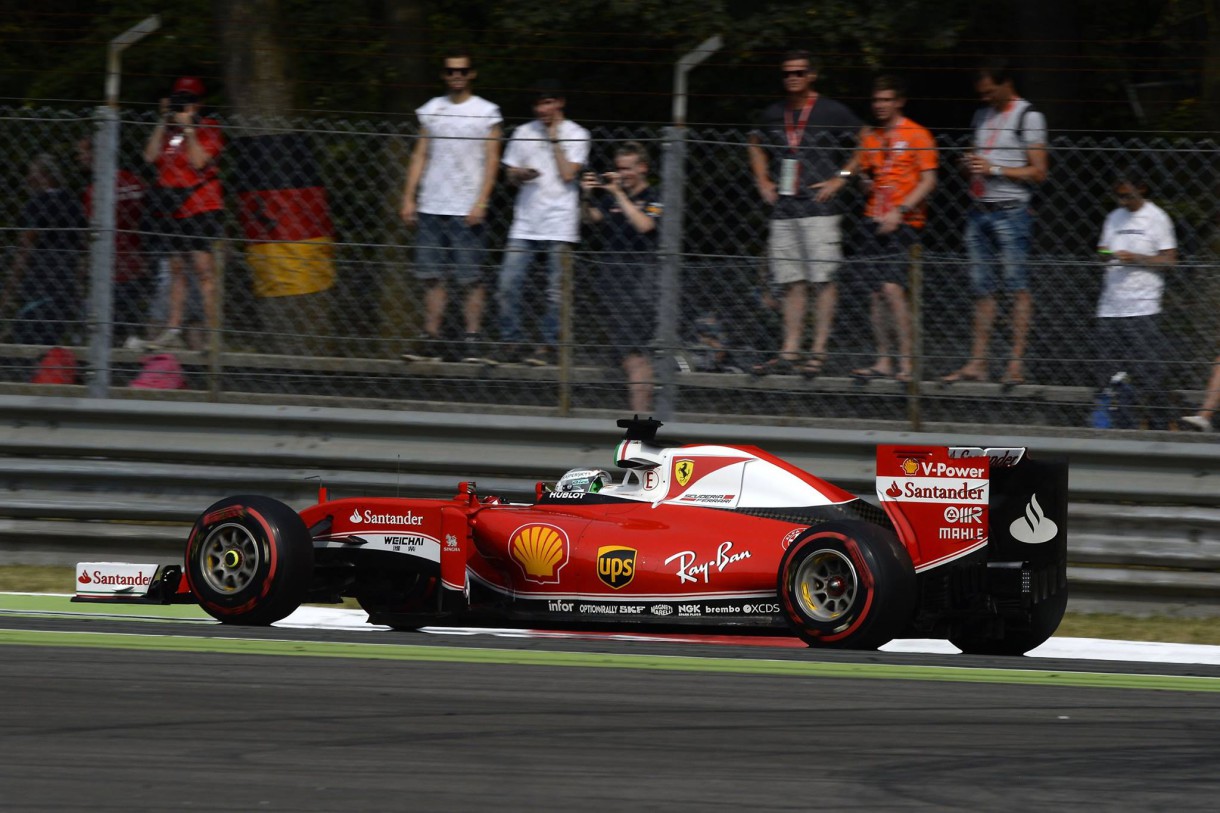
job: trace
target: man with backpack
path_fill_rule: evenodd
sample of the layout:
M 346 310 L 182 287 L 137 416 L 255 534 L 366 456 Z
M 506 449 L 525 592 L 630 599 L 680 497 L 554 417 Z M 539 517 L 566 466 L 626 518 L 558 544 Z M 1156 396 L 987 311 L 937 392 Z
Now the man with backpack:
M 974 85 L 985 106 L 974 115 L 972 148 L 962 161 L 969 178 L 971 202 L 965 239 L 971 265 L 971 283 L 975 300 L 971 356 L 964 366 L 941 379 L 945 385 L 960 381 L 986 381 L 989 377 L 987 353 L 997 309 L 996 292 L 1002 289 L 1012 295 L 1012 345 L 1001 381 L 1006 387 L 1025 383 L 1024 360 L 1033 307 L 1026 262 L 1030 246 L 1033 217 L 1029 207 L 1033 188 L 1046 180 L 1048 169 L 1046 118 L 1015 92 L 1012 69 L 1002 60 L 980 68 Z

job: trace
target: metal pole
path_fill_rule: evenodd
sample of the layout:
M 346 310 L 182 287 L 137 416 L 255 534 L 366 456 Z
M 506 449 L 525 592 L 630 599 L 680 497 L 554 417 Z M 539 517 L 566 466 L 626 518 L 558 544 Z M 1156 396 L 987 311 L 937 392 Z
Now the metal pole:
M 911 248 L 909 272 L 910 300 L 907 305 L 910 309 L 911 342 L 910 379 L 908 386 L 908 415 L 912 431 L 919 432 L 923 427 L 921 392 L 921 383 L 923 379 L 924 365 L 922 246 L 917 244 Z
M 657 374 L 659 390 L 654 411 L 660 420 L 669 421 L 673 419 L 677 401 L 675 356 L 679 348 L 679 327 L 681 315 L 681 278 L 686 147 L 687 73 L 722 47 L 722 38 L 717 35 L 706 40 L 676 62 L 674 74 L 673 126 L 665 128 L 663 143 L 661 199 L 664 210 L 660 230 L 661 274 L 656 318 L 659 359 Z
M 113 275 L 115 252 L 115 187 L 118 164 L 120 125 L 118 108 L 122 51 L 160 27 L 159 16 L 153 15 L 112 40 L 108 45 L 105 87 L 106 105 L 97 108 L 93 143 L 91 236 L 89 280 L 88 353 L 90 372 L 86 394 L 93 398 L 108 398 L 111 372 L 111 347 L 113 331 Z
M 105 398 L 109 396 L 113 323 L 113 274 L 115 251 L 115 196 L 119 127 L 118 109 L 107 106 L 97 108 L 93 150 L 93 187 L 91 221 L 90 282 L 88 332 L 88 352 L 90 375 L 86 392 L 90 398 Z

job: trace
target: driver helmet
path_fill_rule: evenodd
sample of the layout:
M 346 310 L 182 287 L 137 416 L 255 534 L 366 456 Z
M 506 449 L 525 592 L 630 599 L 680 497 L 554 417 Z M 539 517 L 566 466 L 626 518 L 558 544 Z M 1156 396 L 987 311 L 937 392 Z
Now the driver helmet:
M 580 468 L 570 470 L 557 482 L 555 492 L 568 492 L 597 493 L 612 482 L 612 478 L 609 472 L 599 469 L 589 469 Z

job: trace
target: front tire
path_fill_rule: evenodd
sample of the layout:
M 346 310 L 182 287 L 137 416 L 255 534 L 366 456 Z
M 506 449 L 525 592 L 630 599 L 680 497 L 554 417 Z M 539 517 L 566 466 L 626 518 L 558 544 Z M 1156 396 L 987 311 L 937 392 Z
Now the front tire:
M 916 578 L 910 556 L 892 532 L 875 525 L 846 521 L 825 523 L 809 529 L 791 544 L 779 566 L 778 589 L 781 609 L 797 635 L 811 647 L 855 649 L 875 649 L 900 634 L 911 621 L 916 601 Z
M 205 611 L 223 623 L 256 626 L 270 625 L 295 611 L 307 595 L 313 577 L 314 557 L 312 541 L 307 528 L 296 511 L 274 499 L 257 496 L 241 496 L 224 499 L 211 506 L 194 525 L 186 548 L 186 575 L 191 591 Z

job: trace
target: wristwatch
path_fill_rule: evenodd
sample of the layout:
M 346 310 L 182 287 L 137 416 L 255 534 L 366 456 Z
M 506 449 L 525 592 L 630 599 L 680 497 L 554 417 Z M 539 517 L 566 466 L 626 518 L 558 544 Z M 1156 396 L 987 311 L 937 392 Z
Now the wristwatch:
M 847 169 L 841 169 L 838 173 L 838 177 L 845 179 L 852 178 L 853 172 Z
M 997 165 L 992 165 L 989 170 L 989 173 L 993 176 L 1001 177 L 1003 173 L 1002 170 L 1003 168 Z

